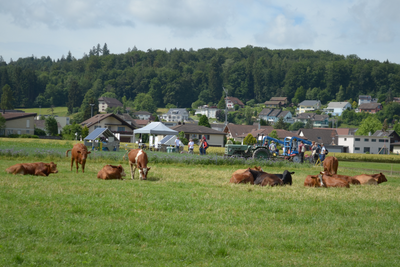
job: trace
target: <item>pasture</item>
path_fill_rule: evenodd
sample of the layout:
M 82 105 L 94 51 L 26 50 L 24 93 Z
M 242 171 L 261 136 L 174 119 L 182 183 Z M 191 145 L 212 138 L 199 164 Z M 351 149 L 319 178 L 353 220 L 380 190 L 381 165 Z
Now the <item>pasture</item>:
M 307 165 L 263 164 L 264 171 L 281 174 L 287 167 L 296 172 L 293 176 L 293 186 L 277 187 L 263 187 L 229 184 L 230 175 L 237 169 L 249 167 L 245 164 L 227 165 L 201 162 L 190 164 L 190 160 L 171 162 L 158 159 L 157 163 L 150 162 L 149 181 L 121 180 L 102 181 L 96 178 L 97 172 L 107 163 L 122 164 L 129 178 L 128 161 L 122 161 L 123 152 L 116 153 L 117 157 L 97 157 L 88 158 L 85 173 L 70 171 L 70 159 L 58 155 L 73 146 L 71 141 L 57 143 L 30 140 L 19 143 L 18 154 L 0 154 L 0 197 L 1 205 L 0 226 L 0 266 L 27 265 L 50 266 L 56 265 L 121 266 L 286 266 L 290 265 L 311 266 L 346 265 L 394 266 L 399 263 L 400 179 L 396 176 L 387 175 L 388 182 L 375 186 L 352 186 L 348 188 L 305 188 L 303 184 L 306 174 L 317 174 L 321 169 Z M 51 161 L 58 163 L 59 173 L 45 177 L 9 175 L 4 171 L 7 167 L 20 162 Z M 17 141 L 0 140 L 0 149 L 17 146 Z M 346 173 L 352 175 L 363 173 L 362 169 L 345 169 Z M 390 163 L 379 168 L 390 169 Z M 173 155 L 161 153 L 168 157 Z

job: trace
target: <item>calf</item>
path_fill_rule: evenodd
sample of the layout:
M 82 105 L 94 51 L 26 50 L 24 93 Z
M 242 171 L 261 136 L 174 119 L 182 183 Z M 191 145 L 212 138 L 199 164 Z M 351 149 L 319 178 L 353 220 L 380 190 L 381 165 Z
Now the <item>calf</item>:
M 246 169 L 238 169 L 240 170 L 236 170 L 232 175 L 232 176 L 236 174 L 240 174 L 245 172 L 246 171 L 248 170 Z M 252 168 L 253 170 L 262 171 L 262 170 L 261 166 L 254 166 L 254 168 Z
M 146 153 L 141 149 L 134 149 L 129 151 L 128 157 L 130 166 L 131 173 L 131 177 L 132 181 L 134 178 L 134 174 L 137 168 L 139 169 L 139 176 L 141 180 L 145 180 L 147 179 L 147 175 L 151 167 L 147 167 L 148 162 L 148 158 Z M 126 154 L 125 154 L 123 158 L 124 160 Z M 133 166 L 135 166 L 134 170 Z
M 252 175 L 254 179 L 254 184 L 258 184 L 262 186 L 270 185 L 271 186 L 283 185 L 283 181 L 277 176 L 274 174 L 270 174 L 262 171 L 258 171 L 250 169 L 247 170 L 252 174 Z
M 231 179 L 230 178 L 230 183 L 237 183 L 235 184 L 242 183 L 247 183 L 254 184 L 254 180 L 253 176 L 249 170 L 250 169 L 248 169 L 243 172 L 239 172 L 239 174 L 237 171 L 233 173 Z
M 85 163 L 86 163 L 87 155 L 91 153 L 91 152 L 87 150 L 87 148 L 84 144 L 78 143 L 77 144 L 76 143 L 72 149 L 73 150 L 67 150 L 66 153 L 66 157 L 68 157 L 68 152 L 71 151 L 71 172 L 72 170 L 72 169 L 74 161 L 76 162 L 76 173 L 78 173 L 78 169 L 79 167 L 78 163 L 81 164 L 82 168 L 82 172 L 84 173 Z
M 8 173 L 25 175 L 30 174 L 30 175 L 43 176 L 47 176 L 51 173 L 58 173 L 57 166 L 57 165 L 52 162 L 48 163 L 39 162 L 37 163 L 28 163 L 16 164 L 6 169 L 7 174 Z
M 290 176 L 296 172 L 290 172 L 287 170 L 286 170 L 282 173 L 284 174 L 273 174 L 280 178 L 283 182 L 283 184 L 288 184 L 292 185 L 292 176 Z
M 371 175 L 365 174 L 360 174 L 362 175 L 358 175 L 351 177 L 357 180 L 362 184 L 364 184 L 377 185 L 378 183 L 376 179 Z
M 336 157 L 330 156 L 328 158 L 327 156 L 323 162 L 324 173 L 325 172 L 327 172 L 333 174 L 337 174 L 338 164 L 338 159 Z
M 305 180 L 304 185 L 304 186 L 317 187 L 345 187 L 349 188 L 350 187 L 348 182 L 342 179 L 328 176 L 320 173 L 319 175 L 308 175 Z
M 321 174 L 336 178 L 339 178 L 344 180 L 348 182 L 349 184 L 360 185 L 360 181 L 350 176 L 344 175 L 333 174 L 326 172 L 321 172 Z
M 122 166 L 121 165 L 117 166 L 111 165 L 106 165 L 98 172 L 97 177 L 97 178 L 105 180 L 116 179 L 118 179 L 123 180 L 122 176 L 126 176 L 126 175 Z

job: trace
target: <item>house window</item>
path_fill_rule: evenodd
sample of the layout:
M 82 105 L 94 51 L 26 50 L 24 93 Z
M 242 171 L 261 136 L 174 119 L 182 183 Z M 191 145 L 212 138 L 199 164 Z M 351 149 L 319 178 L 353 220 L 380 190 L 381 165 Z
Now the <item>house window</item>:
M 26 122 L 26 127 L 29 128 L 30 126 L 30 122 L 29 118 Z
M 101 126 L 97 125 L 93 127 L 95 128 L 93 129 L 101 128 Z
M 370 153 L 370 147 L 364 147 L 364 153 Z
M 355 138 L 355 141 L 360 141 L 360 138 Z
M 19 131 L 18 129 L 17 134 L 20 135 L 21 133 L 20 129 Z
M 360 151 L 360 148 L 359 147 L 355 147 L 355 151 Z
M 369 142 L 369 139 L 367 138 L 364 139 L 365 142 Z
M 0 136 L 4 136 L 5 135 L 5 131 L 6 130 L 2 129 L 0 131 Z
M 347 141 L 347 138 L 344 138 L 344 141 Z
M 125 127 L 118 127 L 118 131 L 125 131 Z
M 29 134 L 30 132 L 30 130 L 26 130 L 26 133 Z
M 371 142 L 376 142 L 376 139 L 371 139 Z
M 379 139 L 379 142 L 385 142 L 385 140 L 383 139 Z
M 13 134 L 13 129 L 7 129 L 7 135 Z

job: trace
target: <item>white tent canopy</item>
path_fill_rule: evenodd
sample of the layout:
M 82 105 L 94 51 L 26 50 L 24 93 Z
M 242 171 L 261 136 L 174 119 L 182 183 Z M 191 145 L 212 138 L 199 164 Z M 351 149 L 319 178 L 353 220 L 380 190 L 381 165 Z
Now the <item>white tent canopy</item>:
M 178 131 L 173 130 L 164 125 L 162 122 L 151 122 L 151 123 L 142 128 L 135 130 L 134 129 L 134 134 L 141 134 L 160 135 L 178 135 Z

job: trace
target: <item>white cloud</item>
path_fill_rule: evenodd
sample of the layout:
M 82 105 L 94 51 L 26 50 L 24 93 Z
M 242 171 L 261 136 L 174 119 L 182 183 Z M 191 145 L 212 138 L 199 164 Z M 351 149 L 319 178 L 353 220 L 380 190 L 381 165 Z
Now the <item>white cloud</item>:
M 295 19 L 288 18 L 282 14 L 280 14 L 271 22 L 267 24 L 265 28 L 262 33 L 256 35 L 256 40 L 260 43 L 268 43 L 273 44 L 278 46 L 297 47 L 304 47 L 304 45 L 311 45 L 315 37 L 317 37 L 317 34 L 313 32 L 310 26 L 305 24 L 296 24 Z
M 116 1 L 82 0 L 14 0 L 12 1 L 0 1 L 0 32 L 0 53 L 6 60 L 29 56 L 33 54 L 38 57 L 47 56 L 57 59 L 70 50 L 75 57 L 79 58 L 94 45 L 107 43 L 112 53 L 124 53 L 135 45 L 142 50 L 152 49 L 189 48 L 198 48 L 242 47 L 249 45 L 267 47 L 274 49 L 298 49 L 329 50 L 334 53 L 343 55 L 356 54 L 362 58 L 387 60 L 400 63 L 400 56 L 397 52 L 399 44 L 400 18 L 396 13 L 400 8 L 400 1 L 390 0 L 346 0 L 328 1 L 306 0 L 301 1 L 283 0 L 205 0 L 201 1 L 181 0 L 122 0 Z

